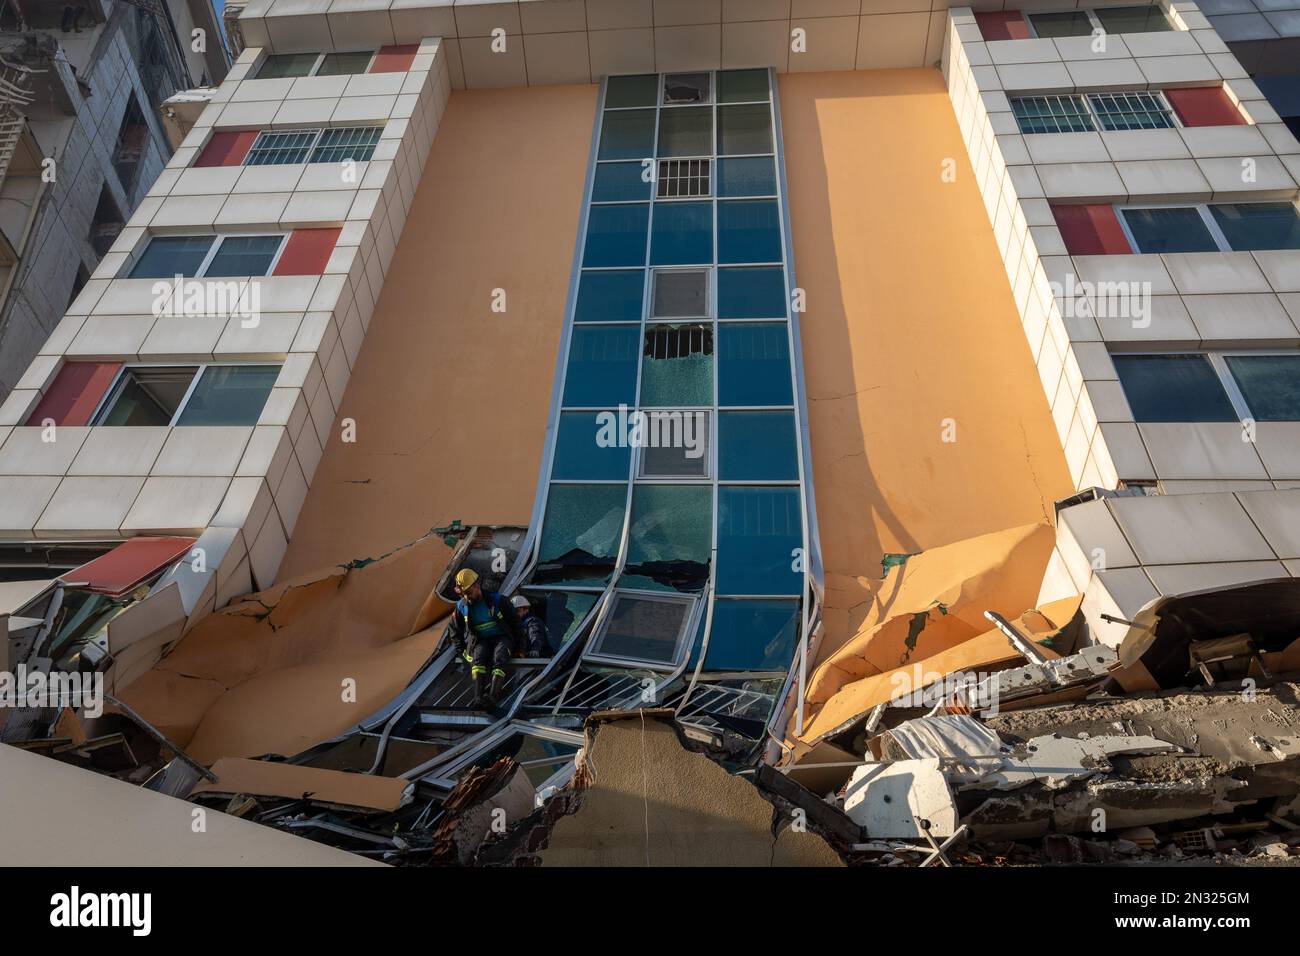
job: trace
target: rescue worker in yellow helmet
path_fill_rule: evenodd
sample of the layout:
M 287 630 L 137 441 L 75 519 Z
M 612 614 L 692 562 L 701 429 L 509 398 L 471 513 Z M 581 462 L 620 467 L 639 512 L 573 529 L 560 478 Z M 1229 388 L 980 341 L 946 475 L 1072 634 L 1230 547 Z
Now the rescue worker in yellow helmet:
M 499 702 L 506 678 L 505 665 L 514 651 L 522 646 L 523 641 L 514 607 L 499 592 L 483 590 L 476 571 L 464 567 L 455 577 L 456 592 L 459 596 L 448 631 L 459 656 L 470 663 L 475 690 L 474 706 L 479 709 Z M 488 681 L 489 668 L 491 672 L 490 686 Z

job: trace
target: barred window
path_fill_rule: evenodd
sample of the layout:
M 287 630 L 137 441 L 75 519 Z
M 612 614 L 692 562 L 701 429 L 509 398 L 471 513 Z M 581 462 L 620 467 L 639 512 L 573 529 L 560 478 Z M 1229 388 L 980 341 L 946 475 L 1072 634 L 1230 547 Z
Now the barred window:
M 380 138 L 382 128 L 377 126 L 350 128 L 333 128 L 324 130 L 311 156 L 310 162 L 341 162 L 349 160 L 365 161 L 370 159 Z
M 309 152 L 319 133 L 315 128 L 308 130 L 276 131 L 264 131 L 260 134 L 245 161 L 245 165 L 274 165 L 302 163 L 306 161 Z
M 1012 97 L 1010 102 L 1022 133 L 1090 132 L 1095 129 L 1083 97 L 1068 95 L 1043 96 Z
M 710 196 L 710 161 L 706 159 L 694 159 L 690 160 L 659 160 L 657 198 L 690 197 Z
M 1174 124 L 1169 106 L 1160 92 L 1137 92 L 1089 94 L 1089 102 L 1103 130 L 1130 130 L 1172 128 Z

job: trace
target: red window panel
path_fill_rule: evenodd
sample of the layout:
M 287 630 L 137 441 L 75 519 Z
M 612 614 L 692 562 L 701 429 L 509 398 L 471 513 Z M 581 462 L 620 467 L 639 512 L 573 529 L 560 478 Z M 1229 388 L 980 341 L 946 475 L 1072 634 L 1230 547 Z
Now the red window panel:
M 1167 89 L 1164 93 L 1184 124 L 1189 127 L 1244 125 L 1247 121 L 1236 105 L 1221 86 L 1180 89 Z
M 975 13 L 976 20 L 985 41 L 1016 39 L 1026 39 L 1030 36 L 1027 22 L 1020 11 L 993 11 Z
M 273 274 L 277 276 L 294 275 L 317 275 L 322 274 L 342 229 L 338 228 L 295 229 L 290 235 L 285 249 L 280 257 Z
M 419 44 L 393 45 L 381 47 L 367 72 L 371 73 L 406 72 L 411 68 L 414 59 L 419 49 Z
M 26 423 L 30 426 L 41 426 L 47 418 L 57 425 L 79 426 L 88 424 L 92 414 L 119 370 L 121 363 L 67 362 L 60 369 Z
M 1112 206 L 1103 204 L 1052 204 L 1051 209 L 1070 255 L 1129 254 L 1132 250 Z
M 120 597 L 130 592 L 186 555 L 197 539 L 191 537 L 169 536 L 143 536 L 130 539 L 107 553 L 61 576 L 61 580 L 68 585 L 82 588 L 113 597 Z
M 194 164 L 195 167 L 233 166 L 241 164 L 258 136 L 258 130 L 214 132 Z

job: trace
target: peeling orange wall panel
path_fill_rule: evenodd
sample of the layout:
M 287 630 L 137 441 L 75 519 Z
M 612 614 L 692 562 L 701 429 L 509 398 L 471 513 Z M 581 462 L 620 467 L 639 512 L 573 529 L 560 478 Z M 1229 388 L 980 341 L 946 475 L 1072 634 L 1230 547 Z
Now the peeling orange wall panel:
M 453 93 L 427 161 L 425 170 L 339 413 L 356 421 L 356 443 L 341 443 L 337 421 L 291 539 L 279 576 L 285 577 L 386 550 L 458 517 L 469 523 L 528 523 L 537 483 L 595 113 L 597 87 L 586 85 Z M 504 289 L 506 312 L 492 312 L 494 289 Z
M 880 561 L 884 552 L 915 552 L 1001 529 L 1049 520 L 1053 501 L 1073 491 L 1064 458 L 1018 317 L 1009 285 L 940 72 L 921 69 L 786 75 L 779 80 L 797 283 L 807 293 L 807 311 L 800 317 L 818 517 L 827 574 L 829 647 L 858 625 L 865 595 L 882 576 Z M 945 182 L 942 174 L 945 161 L 955 161 L 956 182 Z M 1037 599 L 1037 580 L 1019 608 L 1031 607 Z M 956 441 L 943 441 L 950 420 Z

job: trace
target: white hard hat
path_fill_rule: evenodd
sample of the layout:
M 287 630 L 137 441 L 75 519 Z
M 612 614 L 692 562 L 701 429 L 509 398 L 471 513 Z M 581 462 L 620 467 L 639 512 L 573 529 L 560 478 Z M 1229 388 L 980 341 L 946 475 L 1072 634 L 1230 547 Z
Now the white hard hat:
M 531 606 L 530 603 L 526 597 L 522 595 L 516 595 L 512 597 L 511 602 L 512 606 L 516 608 L 526 608 Z

